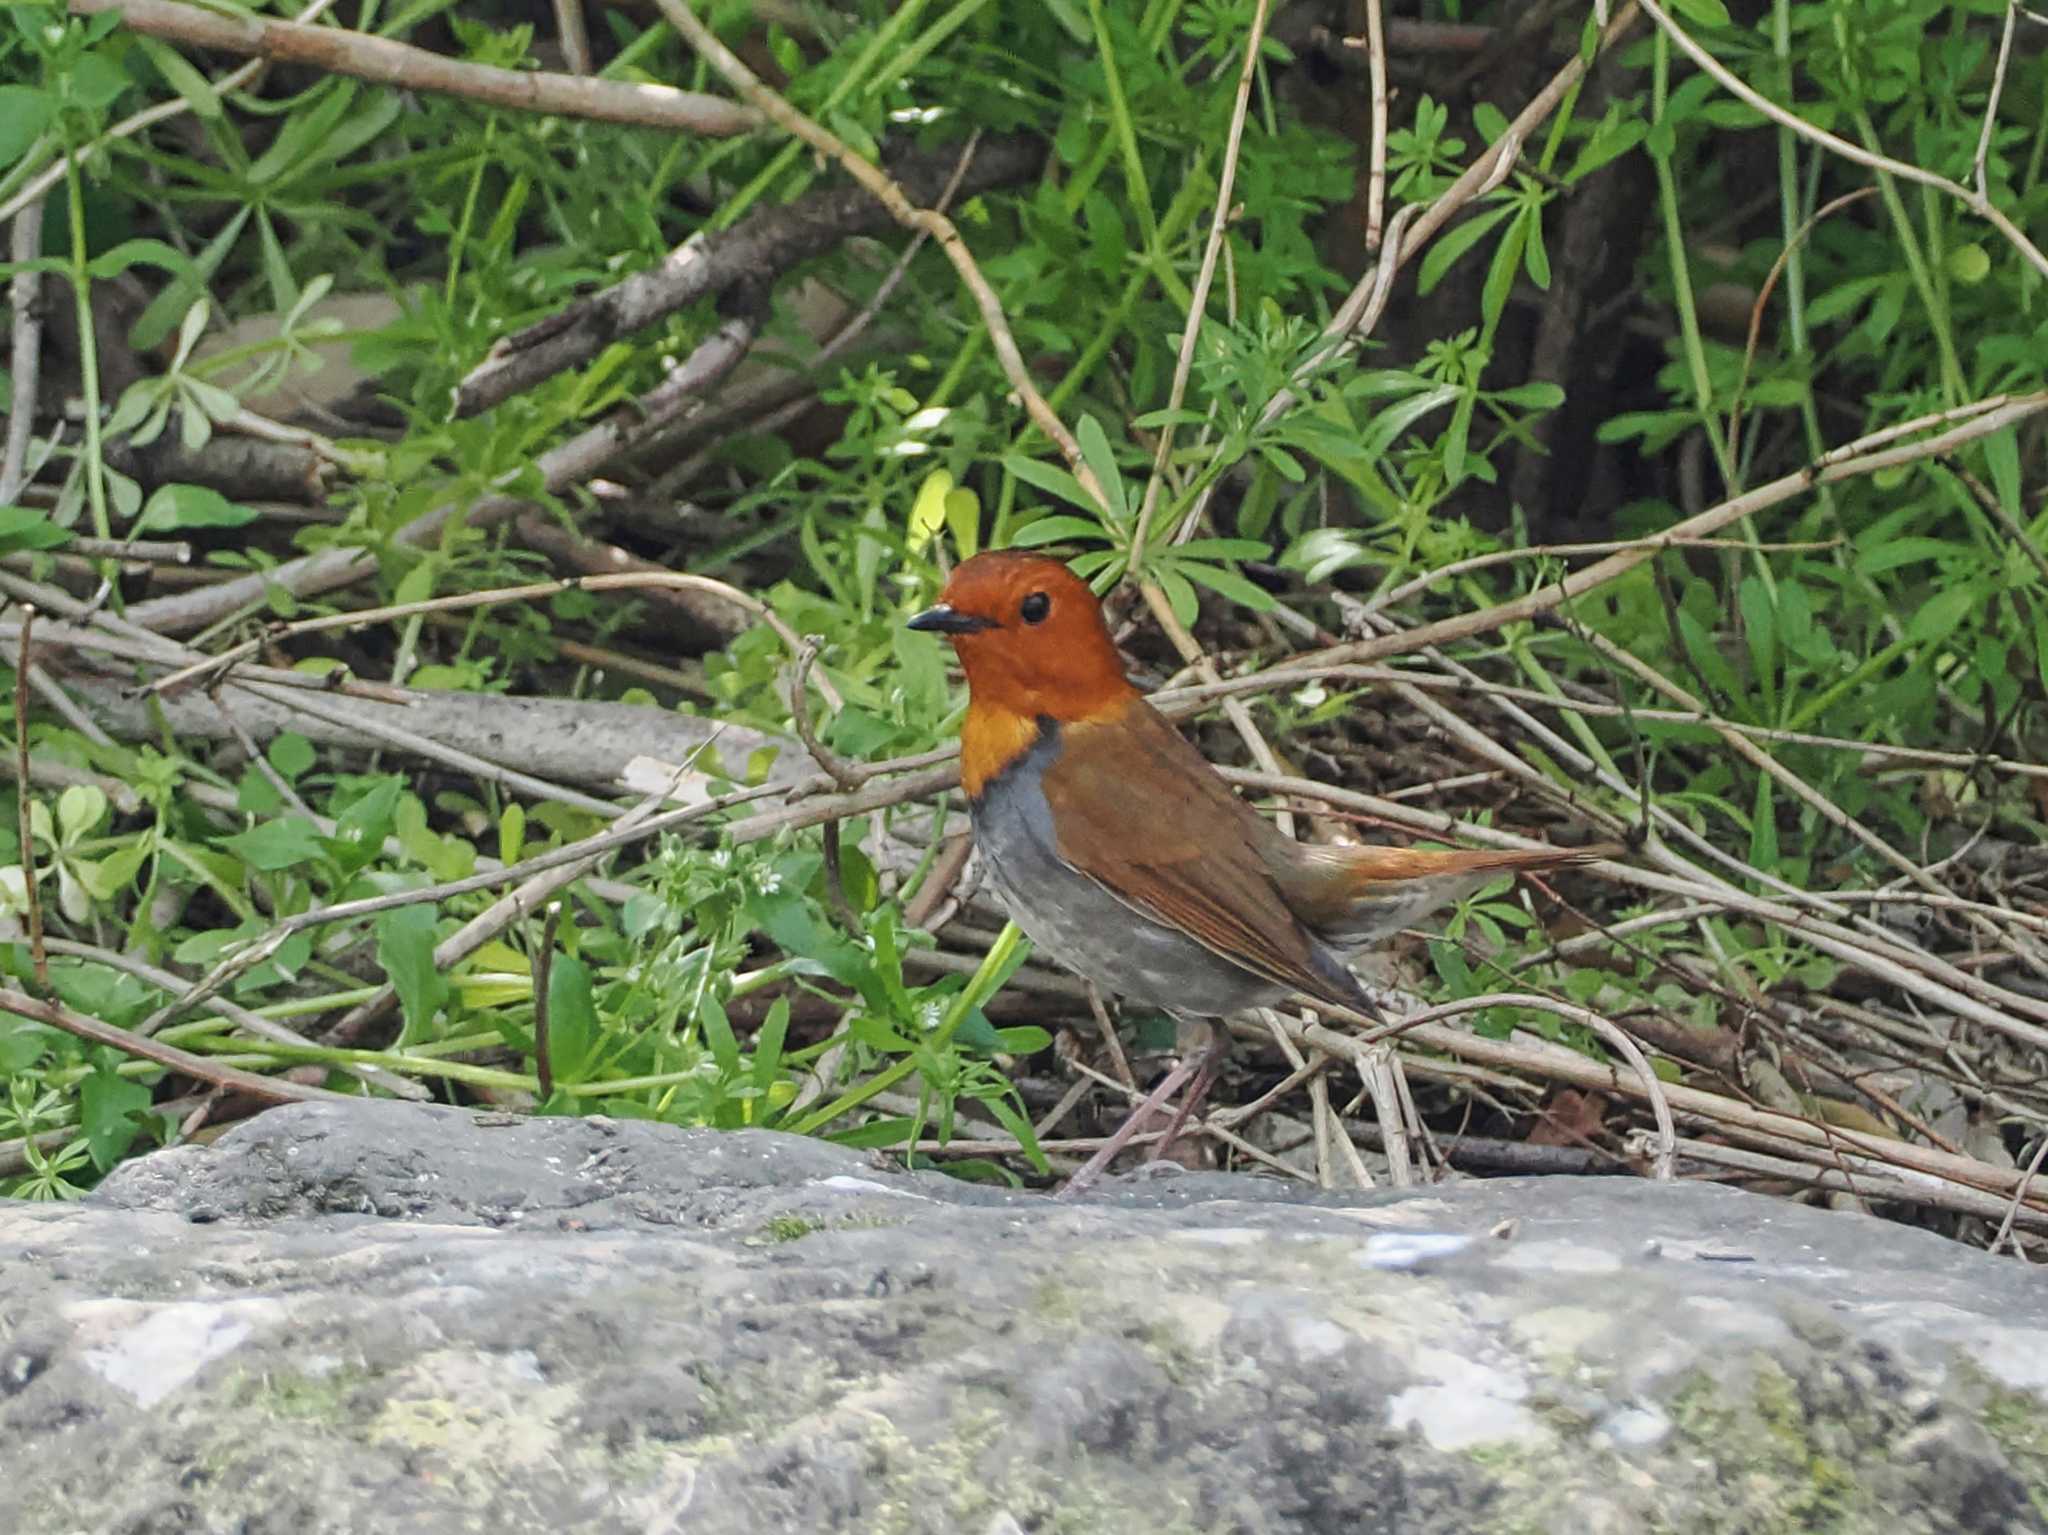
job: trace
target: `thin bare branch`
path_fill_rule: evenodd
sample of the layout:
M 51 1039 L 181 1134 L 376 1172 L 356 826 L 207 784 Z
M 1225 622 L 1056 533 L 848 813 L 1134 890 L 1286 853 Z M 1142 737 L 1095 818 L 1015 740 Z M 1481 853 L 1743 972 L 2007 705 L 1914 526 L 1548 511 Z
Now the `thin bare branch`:
M 36 984 L 45 989 L 49 987 L 49 972 L 34 847 L 32 810 L 36 802 L 30 791 L 31 780 L 29 755 L 27 693 L 31 662 L 31 635 L 37 610 L 33 605 L 23 604 L 21 609 L 14 695 L 14 716 L 18 795 L 18 818 L 19 856 Z
M 306 65 L 397 88 L 453 95 L 504 108 L 720 137 L 742 135 L 760 126 L 759 115 L 722 98 L 661 86 L 539 71 L 502 69 L 453 59 L 390 39 L 346 29 L 201 8 L 174 0 L 68 0 L 72 14 L 116 13 L 131 30 L 212 50 Z
M 1368 252 L 1377 250 L 1381 243 L 1386 187 L 1386 160 L 1388 129 L 1387 45 L 1383 0 L 1366 0 L 1367 24 L 1368 29 L 1366 38 L 1371 99 L 1371 128 L 1369 157 L 1367 217 L 1364 244 Z
M 27 479 L 27 462 L 38 395 L 42 318 L 41 294 L 44 274 L 27 266 L 41 255 L 44 204 L 38 201 L 27 206 L 11 228 L 10 255 L 18 269 L 10 280 L 12 355 L 10 375 L 11 406 L 5 438 L 4 455 L 0 455 L 0 506 L 14 504 Z
M 95 1044 L 104 1045 L 220 1087 L 274 1102 L 347 1101 L 349 1096 L 279 1078 L 240 1070 L 71 1010 L 56 1003 L 39 1000 L 12 987 L 0 986 L 0 1011 L 53 1027 Z
M 1635 0 L 1681 50 L 1728 91 L 1780 126 L 1850 161 L 1951 196 L 1991 224 L 2038 273 L 2048 278 L 2048 258 L 1982 190 L 1973 190 L 1919 166 L 1876 153 L 1818 127 L 1750 87 L 1681 28 L 1656 0 Z
M 941 212 L 915 207 L 888 173 L 855 153 L 841 139 L 791 106 L 718 40 L 693 10 L 691 0 L 658 0 L 661 10 L 685 39 L 733 89 L 775 124 L 834 161 L 874 196 L 904 228 L 927 233 L 940 247 L 973 297 L 1005 374 L 1034 425 L 1057 446 L 1080 483 L 1107 510 L 1107 498 L 1081 456 L 1077 442 L 1038 390 L 1022 357 L 998 299 L 952 221 Z
M 1258 0 L 1250 24 L 1219 175 L 1217 200 L 1191 296 L 1165 409 L 1177 413 L 1185 399 L 1194 355 L 1206 318 L 1206 304 L 1229 223 L 1247 112 L 1261 50 L 1268 13 L 1268 0 Z M 1127 567 L 1135 574 L 1142 572 L 1150 520 L 1162 489 L 1176 431 L 1176 423 L 1170 418 L 1160 431 L 1152 468 L 1133 530 Z

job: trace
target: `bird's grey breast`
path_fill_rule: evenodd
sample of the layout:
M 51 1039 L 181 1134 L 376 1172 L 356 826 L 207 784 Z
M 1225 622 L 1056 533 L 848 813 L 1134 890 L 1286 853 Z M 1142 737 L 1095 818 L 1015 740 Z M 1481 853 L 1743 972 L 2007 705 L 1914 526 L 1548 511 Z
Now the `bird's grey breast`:
M 1200 1016 L 1214 1016 L 1277 1000 L 1285 990 L 1219 955 L 1186 934 L 1151 919 L 1064 859 L 1043 780 L 1061 749 L 1058 723 L 1042 718 L 1035 745 L 990 781 L 970 804 L 975 839 L 990 876 L 1013 919 L 1041 952 L 1070 969 L 1133 1002 Z M 1137 803 L 1135 794 L 1127 812 L 1133 816 L 1173 814 L 1173 806 Z

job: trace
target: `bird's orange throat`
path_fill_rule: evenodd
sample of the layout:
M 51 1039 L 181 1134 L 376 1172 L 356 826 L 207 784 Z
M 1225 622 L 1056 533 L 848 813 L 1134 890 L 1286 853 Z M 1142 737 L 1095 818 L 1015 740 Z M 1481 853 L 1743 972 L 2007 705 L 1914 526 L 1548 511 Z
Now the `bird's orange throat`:
M 970 798 L 979 798 L 986 786 L 1036 746 L 1047 722 L 1060 726 L 1103 723 L 1120 717 L 1139 696 L 1127 683 L 1115 694 L 1096 700 L 1087 712 L 1077 712 L 1071 700 L 1060 699 L 1061 707 L 1046 707 L 1027 713 L 972 697 L 960 730 L 962 786 Z
M 960 731 L 962 786 L 971 798 L 979 798 L 986 785 L 1034 745 L 1042 728 L 1037 720 L 1008 710 L 971 704 Z

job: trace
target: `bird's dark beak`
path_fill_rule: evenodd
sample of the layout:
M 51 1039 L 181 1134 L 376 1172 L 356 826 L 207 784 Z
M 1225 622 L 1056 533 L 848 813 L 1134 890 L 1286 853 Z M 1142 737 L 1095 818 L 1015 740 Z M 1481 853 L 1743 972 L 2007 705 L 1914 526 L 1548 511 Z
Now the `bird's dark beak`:
M 908 620 L 906 626 L 913 630 L 958 635 L 978 633 L 998 626 L 992 620 L 959 611 L 942 602 L 919 613 Z

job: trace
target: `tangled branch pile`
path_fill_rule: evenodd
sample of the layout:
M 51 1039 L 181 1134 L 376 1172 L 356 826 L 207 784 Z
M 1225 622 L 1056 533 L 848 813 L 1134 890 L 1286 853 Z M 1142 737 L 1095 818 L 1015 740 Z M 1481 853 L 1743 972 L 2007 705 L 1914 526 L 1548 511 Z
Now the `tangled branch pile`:
M 1514 7 L 1449 20 L 1357 4 L 1209 3 L 634 7 L 406 11 L 380 32 L 154 0 L 73 0 L 69 22 L 0 40 L 0 216 L 11 223 L 10 419 L 0 471 L 0 642 L 15 674 L 0 1036 L 0 1192 L 64 1196 L 135 1147 L 199 1133 L 267 1099 L 364 1092 L 828 1134 L 990 1177 L 1045 1176 L 1090 1149 L 1178 1045 L 1157 1019 L 1115 1032 L 1073 980 L 1022 953 L 967 854 L 946 747 L 955 694 L 933 649 L 899 629 L 957 554 L 1010 543 L 1057 548 L 1109 588 L 1137 671 L 1298 835 L 1630 840 L 1631 855 L 1550 887 L 1486 890 L 1388 959 L 1381 1023 L 1247 1018 L 1231 1088 L 1188 1132 L 1193 1151 L 1330 1183 L 1470 1170 L 1671 1170 L 1895 1213 L 2020 1251 L 2048 1225 L 2048 862 L 2041 712 L 2048 629 L 2043 409 L 2048 33 L 2017 3 L 1989 16 L 1886 0 L 1852 36 L 1818 0 Z

